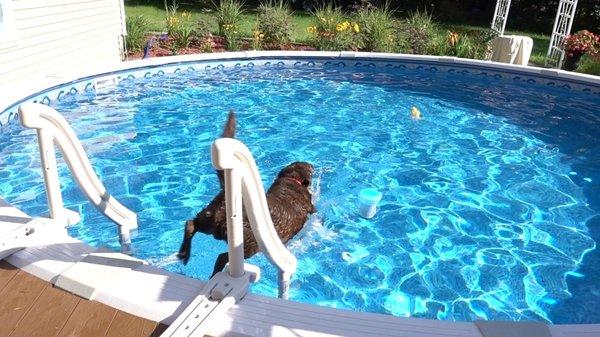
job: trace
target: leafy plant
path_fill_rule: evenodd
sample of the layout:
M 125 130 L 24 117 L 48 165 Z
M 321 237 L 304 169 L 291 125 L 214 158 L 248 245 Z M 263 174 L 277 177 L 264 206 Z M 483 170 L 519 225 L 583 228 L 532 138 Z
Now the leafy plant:
M 230 27 L 227 29 L 229 33 L 239 30 L 239 26 L 244 12 L 242 3 L 235 0 L 220 0 L 219 5 L 215 5 L 215 15 L 217 22 L 219 35 L 224 36 L 226 35 L 226 31 L 225 26 Z
M 278 49 L 282 49 L 291 42 L 293 33 L 292 14 L 289 5 L 285 4 L 282 0 L 268 0 L 260 5 L 258 9 L 258 17 L 257 28 L 255 31 L 255 37 L 258 35 L 262 46 L 267 45 Z
M 335 7 L 330 3 L 314 10 L 313 14 L 314 18 L 314 26 L 308 27 L 307 31 L 313 35 L 313 45 L 319 50 L 346 50 L 358 48 L 360 28 L 359 24 L 354 22 L 347 20 L 345 15 L 339 7 Z
M 256 27 L 253 33 L 253 37 L 251 46 L 253 50 L 260 50 L 263 48 L 263 44 L 264 34 Z
M 482 38 L 477 35 L 473 37 L 465 33 L 461 34 L 449 30 L 446 34 L 438 34 L 433 37 L 429 46 L 429 53 L 433 55 L 454 56 L 464 58 L 482 59 L 485 57 L 487 49 L 487 44 L 479 40 Z
M 146 40 L 145 36 L 147 31 L 149 27 L 149 21 L 143 16 L 139 15 L 134 17 L 126 17 L 126 26 L 127 34 L 125 38 L 126 44 L 130 51 L 137 51 L 141 50 L 145 46 Z
M 361 28 L 360 31 L 361 46 L 367 51 L 386 52 L 394 51 L 394 37 L 392 12 L 387 3 L 381 8 L 373 6 L 369 3 L 366 3 L 359 7 L 358 7 L 355 13 L 356 20 Z
M 204 53 L 211 53 L 213 50 L 214 41 L 213 36 L 211 32 L 209 23 L 203 19 L 199 19 L 196 25 L 195 34 L 199 40 L 201 51 Z
M 470 36 L 473 42 L 477 47 L 477 54 L 473 58 L 488 60 L 491 60 L 492 54 L 492 40 L 499 34 L 488 27 L 487 29 L 474 31 Z
M 408 17 L 405 21 L 405 26 L 416 28 L 424 32 L 429 36 L 433 35 L 439 30 L 439 26 L 433 19 L 432 15 L 426 11 L 422 12 L 418 10 L 417 11 L 411 12 Z
M 240 34 L 239 33 L 238 28 L 234 25 L 224 25 L 223 28 L 223 35 L 225 39 L 226 47 L 228 50 L 235 51 L 240 50 L 241 46 Z
M 178 14 L 175 7 L 172 7 L 167 16 L 166 21 L 166 26 L 168 35 L 172 38 L 174 43 L 177 48 L 188 48 L 190 44 L 193 35 L 195 31 L 195 24 L 189 12 L 184 11 Z
M 577 72 L 600 76 L 600 55 L 592 55 L 588 54 L 583 57 L 580 63 L 578 68 L 576 70 Z
M 448 42 L 446 37 L 442 34 L 435 34 L 430 39 L 429 37 L 423 53 L 423 54 L 438 55 L 442 56 L 447 55 L 455 56 L 452 50 L 452 46 Z
M 564 42 L 564 49 L 568 56 L 572 57 L 578 55 L 582 55 L 589 52 L 593 54 L 598 52 L 598 49 L 600 49 L 600 35 L 596 35 L 586 30 L 581 30 L 567 37 Z
M 399 24 L 396 30 L 397 34 L 397 51 L 410 54 L 426 54 L 428 53 L 441 54 L 440 48 L 446 48 L 440 41 L 442 39 L 439 35 L 439 28 L 438 24 L 434 22 L 431 15 L 426 12 L 415 11 L 410 14 L 409 17 Z

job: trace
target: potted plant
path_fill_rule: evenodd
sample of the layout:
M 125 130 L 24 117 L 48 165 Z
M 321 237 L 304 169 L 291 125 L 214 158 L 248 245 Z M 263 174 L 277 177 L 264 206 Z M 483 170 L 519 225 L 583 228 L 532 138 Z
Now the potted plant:
M 600 44 L 600 36 L 594 34 L 586 30 L 581 30 L 567 37 L 564 42 L 564 48 L 566 56 L 563 66 L 563 69 L 570 71 L 575 70 L 578 66 L 580 60 L 583 55 L 589 52 L 594 53 Z

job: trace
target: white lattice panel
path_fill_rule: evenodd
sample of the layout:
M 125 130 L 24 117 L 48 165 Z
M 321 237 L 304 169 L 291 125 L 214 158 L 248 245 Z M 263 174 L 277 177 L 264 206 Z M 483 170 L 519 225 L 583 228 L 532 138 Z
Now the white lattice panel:
M 557 68 L 561 68 L 564 58 L 564 54 L 563 42 L 570 33 L 578 1 L 579 0 L 561 0 L 559 4 L 555 21 L 552 35 L 546 59 L 546 66 Z
M 504 33 L 507 19 L 511 3 L 511 0 L 497 0 L 494 16 L 492 22 L 491 29 L 498 35 L 503 35 Z

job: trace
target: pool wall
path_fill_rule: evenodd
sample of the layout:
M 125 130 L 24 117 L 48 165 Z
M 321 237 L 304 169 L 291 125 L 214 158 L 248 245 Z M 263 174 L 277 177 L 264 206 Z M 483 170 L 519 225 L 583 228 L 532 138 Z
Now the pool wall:
M 18 106 L 25 102 L 36 102 L 47 104 L 64 96 L 84 91 L 100 90 L 123 81 L 144 77 L 156 77 L 171 73 L 188 72 L 235 67 L 278 67 L 311 66 L 327 68 L 388 68 L 451 73 L 490 77 L 500 81 L 513 81 L 520 82 L 524 85 L 544 85 L 559 88 L 568 91 L 579 91 L 600 95 L 600 77 L 552 69 L 529 67 L 475 60 L 447 57 L 377 53 L 266 51 L 249 51 L 214 54 L 187 55 L 140 60 L 122 63 L 109 69 L 99 69 L 70 77 L 48 77 L 46 81 L 38 82 L 12 88 L 0 97 L 0 129 L 16 117 Z

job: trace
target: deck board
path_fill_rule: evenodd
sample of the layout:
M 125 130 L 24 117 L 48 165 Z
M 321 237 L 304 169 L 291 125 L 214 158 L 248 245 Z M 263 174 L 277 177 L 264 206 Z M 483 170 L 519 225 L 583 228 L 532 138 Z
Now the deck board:
M 18 273 L 19 269 L 15 267 L 4 261 L 0 261 L 0 291 L 2 291 L 5 286 L 11 281 L 14 276 Z
M 49 283 L 13 266 L 5 261 L 0 261 L 0 337 L 72 337 L 76 336 L 89 337 L 158 337 L 168 327 L 153 321 L 138 317 L 94 301 L 88 301 L 54 287 Z
M 38 279 L 20 270 L 6 285 L 0 293 L 0 323 L 0 337 L 9 336 L 18 323 L 26 314 L 30 309 L 35 301 L 41 294 L 44 289 L 47 288 L 47 284 L 38 281 Z
M 73 312 L 58 335 L 58 337 L 83 336 L 105 336 L 117 312 L 117 310 L 95 301 L 90 301 L 81 299 L 73 311 Z
M 151 337 L 159 337 L 168 327 L 167 325 L 160 323 L 158 323 L 156 327 L 152 332 L 150 336 Z M 207 337 L 206 335 L 205 337 Z
M 31 309 L 16 326 L 10 337 L 52 337 L 57 335 L 73 312 L 80 299 L 54 287 L 48 286 L 34 303 Z M 43 283 L 39 278 L 37 281 Z
M 157 326 L 156 322 L 148 320 L 120 311 L 119 310 L 116 314 L 114 319 L 107 332 L 106 337 L 143 337 L 150 336 L 156 327 Z

